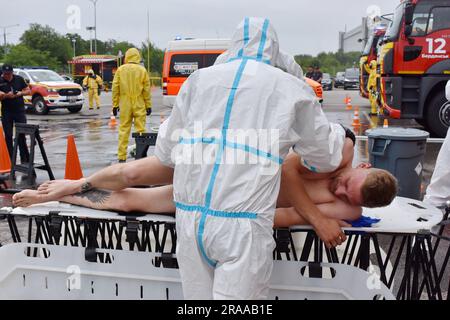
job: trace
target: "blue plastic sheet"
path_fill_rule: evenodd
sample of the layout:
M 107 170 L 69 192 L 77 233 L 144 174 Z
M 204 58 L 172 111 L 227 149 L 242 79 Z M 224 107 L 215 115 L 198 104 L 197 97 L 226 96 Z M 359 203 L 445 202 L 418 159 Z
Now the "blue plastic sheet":
M 380 222 L 382 220 L 380 219 L 376 219 L 368 217 L 362 216 L 361 217 L 361 218 L 355 221 L 346 221 L 350 224 L 355 228 L 368 228 L 375 224 Z

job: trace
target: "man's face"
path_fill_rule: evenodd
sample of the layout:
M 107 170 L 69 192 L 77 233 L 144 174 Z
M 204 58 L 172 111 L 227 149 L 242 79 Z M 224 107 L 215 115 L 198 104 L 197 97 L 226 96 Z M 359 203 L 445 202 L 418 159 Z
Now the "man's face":
M 331 186 L 331 191 L 340 199 L 352 205 L 357 206 L 362 206 L 362 192 L 361 194 L 362 187 L 370 171 L 368 169 L 360 168 L 357 169 L 350 169 L 345 171 L 333 180 Z
M 308 70 L 309 72 L 313 72 L 313 68 L 311 67 L 309 67 Z
M 4 73 L 2 74 L 3 78 L 7 81 L 11 81 L 13 77 L 13 72 L 9 72 L 10 71 L 6 72 L 2 72 Z

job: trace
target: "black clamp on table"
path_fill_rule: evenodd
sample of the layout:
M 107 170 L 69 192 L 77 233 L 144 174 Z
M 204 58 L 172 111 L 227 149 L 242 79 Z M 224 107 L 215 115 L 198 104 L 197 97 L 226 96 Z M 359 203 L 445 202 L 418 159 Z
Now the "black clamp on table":
M 276 243 L 276 247 L 275 252 L 280 256 L 283 252 L 284 254 L 289 255 L 291 251 L 290 247 L 291 241 L 291 234 L 289 229 L 276 229 L 274 232 L 274 236 Z
M 55 243 L 58 243 L 62 235 L 61 230 L 62 225 L 63 221 L 63 217 L 60 216 L 61 211 L 50 211 L 49 214 L 49 235 L 55 239 Z
M 135 245 L 139 246 L 139 242 L 138 233 L 141 222 L 137 221 L 135 217 L 127 217 L 126 222 L 126 230 L 125 232 L 126 236 L 126 240 L 129 244 L 131 249 L 133 250 Z
M 157 141 L 158 135 L 157 133 L 133 133 L 132 137 L 135 139 L 136 143 L 136 154 L 135 159 L 137 160 L 141 159 L 146 158 L 148 153 L 149 147 L 154 146 L 155 146 Z
M 85 224 L 85 228 L 87 228 L 87 245 L 85 251 L 85 260 L 92 263 L 97 262 L 97 254 L 96 249 L 98 248 L 97 237 L 99 225 L 98 221 L 93 220 L 91 221 L 87 221 Z
M 155 261 L 155 266 L 160 267 L 162 264 L 163 268 L 177 269 L 179 268 L 177 259 L 176 258 L 174 254 L 170 253 L 163 253 L 162 252 L 161 257 L 155 259 L 158 261 Z

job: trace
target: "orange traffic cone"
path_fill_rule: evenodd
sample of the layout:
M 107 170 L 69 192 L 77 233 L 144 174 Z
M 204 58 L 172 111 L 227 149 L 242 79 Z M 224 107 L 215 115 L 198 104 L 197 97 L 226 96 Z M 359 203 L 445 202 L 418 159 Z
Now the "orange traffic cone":
M 0 172 L 1 174 L 5 173 L 9 173 L 11 170 L 11 161 L 3 131 L 3 129 L 0 125 Z
M 384 121 L 383 128 L 389 128 L 389 126 L 388 119 L 385 119 Z
M 349 96 L 347 100 L 347 105 L 346 110 L 349 111 L 353 109 L 352 102 L 352 100 Z
M 114 127 L 117 126 L 118 123 L 116 118 L 112 112 L 111 115 L 109 125 L 110 127 Z
M 78 180 L 84 177 L 83 176 L 83 175 L 79 158 L 76 146 L 74 136 L 69 134 L 68 138 L 67 153 L 66 158 L 66 162 L 65 179 L 68 180 Z
M 354 115 L 353 120 L 352 126 L 354 127 L 358 127 L 361 126 L 359 115 L 359 108 L 357 107 L 355 107 Z
M 349 94 L 347 94 L 344 99 L 344 104 L 346 104 L 347 105 L 350 98 L 348 95 Z

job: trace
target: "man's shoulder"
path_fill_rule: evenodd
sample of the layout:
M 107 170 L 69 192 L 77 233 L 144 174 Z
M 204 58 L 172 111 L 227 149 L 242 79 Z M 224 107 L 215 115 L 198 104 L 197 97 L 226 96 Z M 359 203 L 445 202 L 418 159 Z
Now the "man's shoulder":
M 15 82 L 13 83 L 24 83 L 25 81 L 23 77 L 19 75 L 14 75 L 13 81 Z

